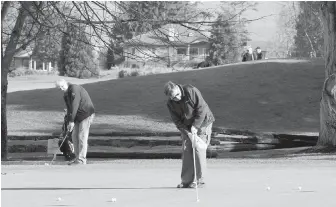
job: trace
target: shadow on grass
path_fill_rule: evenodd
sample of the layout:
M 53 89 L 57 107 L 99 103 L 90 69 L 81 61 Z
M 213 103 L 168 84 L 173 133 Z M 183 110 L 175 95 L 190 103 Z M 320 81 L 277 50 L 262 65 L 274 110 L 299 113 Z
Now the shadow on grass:
M 315 147 L 305 147 L 291 148 L 273 149 L 265 150 L 247 151 L 233 152 L 229 152 L 219 153 L 217 157 L 217 158 L 226 159 L 266 159 L 287 158 L 310 157 L 312 158 L 310 159 L 329 160 L 336 160 L 336 147 L 317 147 L 313 146 Z
M 316 155 L 320 153 L 323 154 L 331 154 L 336 153 L 336 147 L 330 146 L 324 147 L 318 146 L 314 146 L 312 147 L 298 151 L 296 154 L 314 154 Z
M 109 187 L 104 188 L 100 187 L 94 188 L 96 187 L 78 188 L 66 188 L 48 187 L 28 187 L 24 188 L 3 188 L 0 190 L 5 191 L 41 191 L 52 190 L 50 191 L 57 190 L 156 190 L 163 189 L 161 190 L 170 189 L 176 189 L 176 187 L 144 187 L 140 188 L 136 187 L 127 187 L 129 188 L 124 187 L 120 187 L 108 188 Z
M 162 134 L 166 135 L 166 134 L 179 136 L 178 130 L 174 128 L 171 130 L 161 130 L 154 127 L 153 128 L 139 127 L 132 127 L 128 125 L 124 124 L 116 124 L 110 123 L 103 124 L 97 123 L 92 123 L 90 130 L 90 136 L 106 136 L 104 135 L 113 136 L 123 136 L 127 135 L 132 136 L 139 136 L 139 134 L 143 134 L 145 136 L 154 136 Z M 45 135 L 54 136 L 58 137 L 62 131 L 62 124 L 64 124 L 60 122 L 56 122 L 58 127 L 52 128 L 43 128 L 35 129 L 37 128 L 30 129 L 24 128 L 15 130 L 15 134 L 9 134 L 8 137 L 23 136 L 34 136 L 38 137 L 40 135 Z M 170 123 L 165 123 L 168 124 Z

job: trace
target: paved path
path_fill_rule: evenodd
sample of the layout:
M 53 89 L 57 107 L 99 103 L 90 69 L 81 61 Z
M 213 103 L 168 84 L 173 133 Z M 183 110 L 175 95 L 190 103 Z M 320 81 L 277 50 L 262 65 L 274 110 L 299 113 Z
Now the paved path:
M 91 161 L 85 166 L 50 165 L 48 166 L 41 162 L 37 165 L 2 165 L 2 174 L 1 178 L 2 186 L 2 207 L 78 206 L 86 207 L 124 206 L 128 207 L 137 206 L 157 206 L 161 207 L 170 206 L 219 206 L 234 207 L 238 206 L 279 207 L 287 206 L 308 207 L 314 207 L 318 206 L 329 207 L 336 207 L 336 201 L 334 197 L 336 189 L 336 156 L 325 156 L 321 157 L 306 157 L 286 159 L 237 159 L 209 160 L 208 165 L 209 169 L 207 180 L 207 186 L 199 191 L 200 203 L 195 203 L 196 197 L 195 190 L 175 188 L 179 181 L 180 168 L 181 164 L 180 160 L 129 160 Z M 117 202 L 112 202 L 112 198 L 116 198 Z M 60 197 L 62 201 L 56 201 Z
M 116 77 L 112 75 L 99 78 L 85 79 L 79 79 L 70 77 L 66 77 L 55 75 L 27 75 L 29 76 L 24 76 L 12 78 L 8 78 L 8 88 L 7 92 L 9 93 L 19 91 L 34 90 L 39 89 L 54 88 L 55 86 L 55 81 L 56 81 L 62 78 L 72 83 L 77 84 L 84 84 L 97 82 L 110 80 L 112 79 L 116 79 Z

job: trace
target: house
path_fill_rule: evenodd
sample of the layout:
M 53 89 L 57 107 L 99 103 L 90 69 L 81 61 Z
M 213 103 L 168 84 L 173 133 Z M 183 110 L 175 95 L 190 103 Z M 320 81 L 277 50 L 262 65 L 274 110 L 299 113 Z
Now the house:
M 31 53 L 34 53 L 31 51 L 21 51 L 14 55 L 12 65 L 13 68 L 25 68 L 30 70 L 34 70 L 51 71 L 55 65 L 51 62 L 47 62 L 41 61 Z
M 124 49 L 125 63 L 129 65 L 138 64 L 136 65 L 143 64 L 153 61 L 154 62 L 160 60 L 167 62 L 169 65 L 181 62 L 191 61 L 198 62 L 203 62 L 209 54 L 210 43 L 209 42 L 210 32 L 201 32 L 190 29 L 180 25 L 169 24 L 144 34 L 136 36 L 124 43 Z M 187 27 L 194 28 L 189 26 Z

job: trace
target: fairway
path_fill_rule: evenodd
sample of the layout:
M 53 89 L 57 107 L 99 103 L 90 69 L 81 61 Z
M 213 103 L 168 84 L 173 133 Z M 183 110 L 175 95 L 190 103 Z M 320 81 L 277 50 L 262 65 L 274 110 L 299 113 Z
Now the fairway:
M 336 185 L 335 170 L 335 156 L 316 156 L 304 157 L 295 158 L 263 159 L 226 159 L 218 160 L 214 159 L 208 160 L 208 173 L 206 177 L 207 186 L 199 190 L 200 203 L 196 203 L 196 195 L 193 189 L 175 189 L 179 181 L 181 162 L 177 160 L 133 160 L 95 161 L 89 160 L 89 164 L 85 166 L 74 166 L 60 165 L 46 166 L 42 163 L 38 165 L 2 165 L 2 194 L 2 207 L 18 207 L 67 206 L 90 207 L 95 206 L 99 207 L 112 206 L 158 206 L 162 207 L 169 206 L 216 206 L 239 207 L 253 206 L 264 207 L 281 207 L 285 206 L 312 207 L 320 206 L 327 207 L 336 206 L 334 196 Z M 116 202 L 112 202 L 112 198 L 116 198 Z
M 75 83 L 87 83 L 83 85 L 91 96 L 97 112 L 95 119 L 91 128 L 91 132 L 101 133 L 112 132 L 158 132 L 177 131 L 172 123 L 166 105 L 166 99 L 163 93 L 163 84 L 169 80 L 184 84 L 189 83 L 198 87 L 216 117 L 215 127 L 220 127 L 258 131 L 287 133 L 300 132 L 318 132 L 319 126 L 319 105 L 321 90 L 324 80 L 324 63 L 320 60 L 309 61 L 287 60 L 264 60 L 266 61 L 250 62 L 189 71 L 110 80 L 104 79 L 98 83 L 96 79 L 91 82 L 76 80 Z M 8 110 L 8 135 L 32 135 L 49 134 L 60 131 L 64 106 L 62 92 L 53 88 L 55 77 L 44 80 L 43 87 L 47 89 L 19 91 L 9 93 L 7 102 Z M 22 88 L 43 82 L 35 80 L 29 81 L 24 81 Z M 21 83 L 13 79 L 9 83 L 10 87 Z

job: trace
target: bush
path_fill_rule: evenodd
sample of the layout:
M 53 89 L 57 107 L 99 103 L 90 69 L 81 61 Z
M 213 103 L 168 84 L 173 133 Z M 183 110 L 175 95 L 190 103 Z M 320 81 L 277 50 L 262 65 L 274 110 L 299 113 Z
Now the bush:
M 118 76 L 120 78 L 128 77 L 132 77 L 141 76 L 141 75 L 140 71 L 136 70 L 137 71 L 131 70 L 133 71 L 129 71 L 126 69 L 122 69 L 124 70 L 119 71 Z
M 83 72 L 82 70 L 79 76 L 79 78 L 89 78 L 93 76 L 91 72 L 87 70 L 83 70 Z
M 38 70 L 30 70 L 27 68 L 21 67 L 16 69 L 12 69 L 12 71 L 8 73 L 8 76 L 11 77 L 28 76 L 29 75 L 55 75 L 57 74 L 57 70 L 46 71 Z
M 132 71 L 130 75 L 131 76 L 133 77 L 140 76 L 140 72 L 138 71 Z
M 119 70 L 118 76 L 119 78 L 123 78 L 128 76 L 128 72 L 125 70 L 121 70 L 120 72 Z
M 168 73 L 174 72 L 181 71 L 191 70 L 192 68 L 187 65 L 187 67 L 182 66 L 187 63 L 185 63 L 180 67 L 168 67 L 160 65 L 151 65 L 146 63 L 146 66 L 142 67 L 141 69 L 121 68 L 119 69 L 121 69 L 118 73 L 118 78 L 131 77 L 144 76 L 157 74 Z M 191 64 L 190 62 L 189 64 L 198 66 L 197 65 L 197 64 L 194 60 Z
M 209 67 L 213 66 L 211 62 L 209 61 L 203 61 L 199 63 L 196 68 L 202 68 Z
M 139 69 L 141 67 L 137 64 L 133 64 L 132 63 L 131 68 L 135 68 Z
M 26 75 L 26 71 L 29 69 L 22 67 L 21 67 L 14 69 L 15 68 L 11 69 L 11 70 L 8 74 L 9 77 L 13 77 L 22 76 Z
M 28 70 L 26 70 L 24 75 L 32 75 L 37 74 L 37 70 L 34 74 L 34 71 L 32 70 L 26 69 Z
M 191 60 L 186 62 L 185 61 L 184 67 L 187 68 L 196 68 L 198 64 L 197 60 Z

